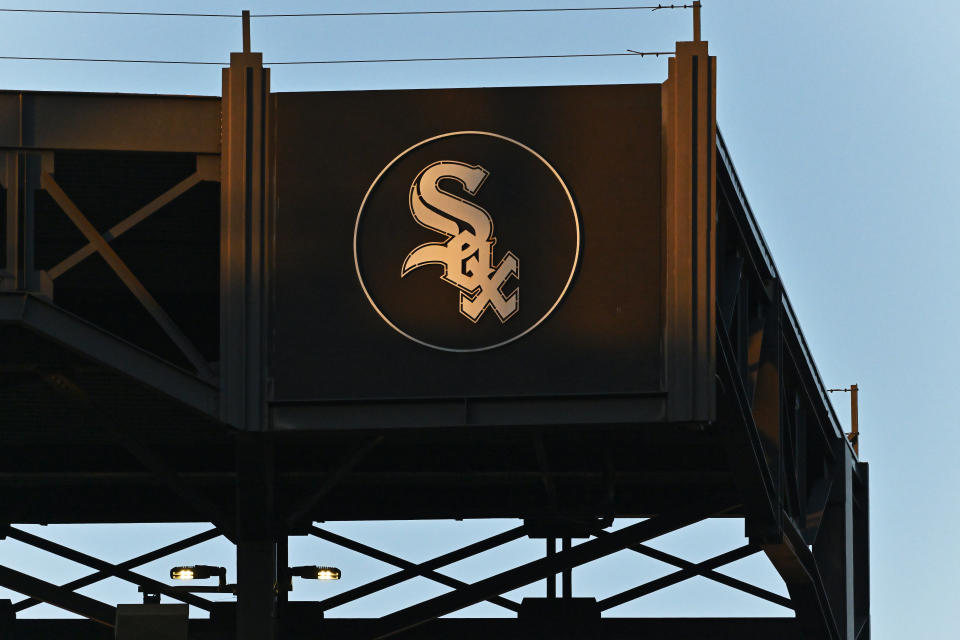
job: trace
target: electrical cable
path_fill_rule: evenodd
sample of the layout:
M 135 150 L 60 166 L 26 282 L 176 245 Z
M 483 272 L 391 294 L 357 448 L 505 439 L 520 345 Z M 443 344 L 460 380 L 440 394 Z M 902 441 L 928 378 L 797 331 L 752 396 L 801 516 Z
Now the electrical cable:
M 193 17 L 216 18 L 241 18 L 242 14 L 196 13 L 133 11 L 97 10 L 68 10 L 46 9 L 2 8 L 0 8 L 0 12 L 5 13 L 62 14 L 85 15 L 106 15 L 129 16 L 150 16 L 173 17 Z
M 0 60 L 33 61 L 85 62 L 94 63 L 125 63 L 148 64 L 173 64 L 196 65 L 208 65 L 229 66 L 229 62 L 196 61 L 174 60 L 125 59 L 76 58 L 60 57 L 16 56 L 0 56 Z
M 632 56 L 647 56 L 674 55 L 673 51 L 642 52 L 631 51 L 620 53 L 593 53 L 542 55 L 513 55 L 462 57 L 405 58 L 391 59 L 365 59 L 343 60 L 295 61 L 264 62 L 264 65 L 274 65 L 347 64 L 384 63 L 428 62 L 463 61 L 502 60 L 543 59 L 574 58 L 609 57 Z
M 645 52 L 628 50 L 624 52 L 584 53 L 572 54 L 516 55 L 482 56 L 434 57 L 412 58 L 323 60 L 283 61 L 264 62 L 264 66 L 277 65 L 318 65 L 341 64 L 400 63 L 424 62 L 504 60 L 545 59 L 613 57 L 638 56 L 642 58 L 648 56 L 674 55 L 675 51 L 659 51 Z M 203 65 L 229 66 L 229 62 L 176 60 L 124 59 L 14 56 L 0 56 L 0 60 L 31 61 L 45 61 L 107 63 L 158 64 Z
M 434 10 L 389 11 L 308 13 L 292 14 L 251 14 L 251 18 L 321 17 L 376 16 L 433 15 L 493 14 L 524 13 L 549 13 L 603 11 L 622 11 L 678 9 L 692 8 L 694 5 L 660 5 L 630 6 L 581 7 L 571 8 L 532 8 L 498 9 Z
M 251 14 L 252 18 L 340 17 L 389 16 L 488 14 L 580 12 L 601 11 L 630 11 L 645 10 L 654 11 L 670 9 L 690 9 L 693 5 L 656 4 L 658 5 L 552 8 L 481 9 L 447 10 L 374 11 L 364 12 L 325 12 L 297 13 Z M 243 14 L 141 11 L 93 10 L 44 9 L 0 8 L 1 13 L 11 13 L 98 15 L 171 17 L 230 18 L 241 18 Z

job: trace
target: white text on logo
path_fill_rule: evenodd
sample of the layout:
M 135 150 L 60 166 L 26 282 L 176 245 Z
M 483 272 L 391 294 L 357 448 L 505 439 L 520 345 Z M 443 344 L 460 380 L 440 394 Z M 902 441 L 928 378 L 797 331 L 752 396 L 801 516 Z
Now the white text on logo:
M 501 322 L 507 322 L 519 309 L 519 286 L 508 297 L 500 290 L 511 275 L 519 278 L 519 260 L 510 251 L 494 266 L 493 247 L 496 243 L 492 219 L 488 212 L 479 206 L 441 189 L 439 183 L 442 178 L 458 181 L 468 194 L 475 196 L 489 175 L 483 167 L 454 161 L 439 161 L 424 168 L 412 183 L 409 198 L 409 206 L 414 219 L 421 225 L 446 236 L 445 241 L 422 244 L 409 253 L 403 263 L 401 278 L 414 269 L 430 264 L 440 264 L 443 269 L 442 279 L 460 289 L 459 303 L 461 313 L 475 323 L 480 319 L 488 307 L 493 309 Z

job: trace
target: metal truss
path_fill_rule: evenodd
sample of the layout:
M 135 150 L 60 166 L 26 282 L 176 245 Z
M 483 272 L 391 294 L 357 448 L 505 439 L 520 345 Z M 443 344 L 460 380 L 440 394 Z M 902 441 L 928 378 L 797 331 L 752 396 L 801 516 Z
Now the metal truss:
M 479 602 L 481 598 L 495 592 L 502 593 L 542 579 L 548 580 L 548 590 L 556 573 L 566 572 L 601 550 L 606 555 L 626 548 L 682 568 L 675 572 L 598 601 L 598 611 L 604 611 L 700 575 L 787 608 L 793 608 L 789 599 L 717 572 L 715 569 L 762 551 L 760 547 L 749 544 L 698 563 L 689 562 L 637 542 L 632 544 L 625 541 L 634 536 L 645 539 L 657 531 L 664 533 L 672 526 L 682 527 L 692 523 L 697 511 L 694 507 L 687 513 L 679 512 L 664 517 L 663 521 L 671 524 L 660 524 L 659 517 L 630 526 L 619 532 L 613 533 L 600 529 L 595 532 L 595 541 L 567 548 L 561 552 L 469 585 L 439 573 L 434 570 L 527 535 L 526 527 L 521 526 L 418 564 L 413 563 L 315 526 L 311 526 L 311 534 L 343 547 L 404 569 L 320 602 L 317 607 L 326 611 L 398 584 L 417 576 L 422 576 L 453 588 L 452 592 L 387 616 L 379 622 L 383 626 L 376 638 L 388 638 L 404 630 Z M 520 612 L 522 604 L 492 595 L 487 601 L 514 612 Z M 569 582 L 565 582 L 565 597 L 569 597 Z
M 117 564 L 107 562 L 32 534 L 13 526 L 6 526 L 0 532 L 0 540 L 9 538 L 60 557 L 96 569 L 94 573 L 61 585 L 56 585 L 0 565 L 0 586 L 24 594 L 26 598 L 9 606 L 9 613 L 15 614 L 43 602 L 110 627 L 114 627 L 117 608 L 78 593 L 78 589 L 94 584 L 110 577 L 120 578 L 152 593 L 161 593 L 177 600 L 212 612 L 215 603 L 198 596 L 176 589 L 130 570 L 136 567 L 159 559 L 215 538 L 221 535 L 215 528 L 186 538 Z
M 530 525 L 524 524 L 417 564 L 311 524 L 308 534 L 397 567 L 401 570 L 308 606 L 318 614 L 421 576 L 453 589 L 449 592 L 384 616 L 358 628 L 343 637 L 386 639 L 482 601 L 490 602 L 522 617 L 528 601 L 520 603 L 502 597 L 503 593 L 544 579 L 550 585 L 557 575 L 625 548 L 678 567 L 678 571 L 595 602 L 596 622 L 599 626 L 601 612 L 699 575 L 789 608 L 792 602 L 780 596 L 715 571 L 722 566 L 761 551 L 752 543 L 695 564 L 649 547 L 643 542 L 739 507 L 734 496 L 720 494 L 614 531 L 596 529 L 591 539 L 537 559 L 470 584 L 457 580 L 439 572 L 440 568 L 477 555 L 531 534 Z M 221 625 L 224 605 L 166 585 L 132 570 L 137 567 L 220 536 L 214 528 L 116 564 L 110 563 L 50 541 L 13 526 L 7 526 L 3 536 L 92 568 L 95 572 L 62 585 L 55 585 L 0 566 L 0 585 L 28 596 L 10 607 L 15 614 L 43 601 L 107 626 L 113 626 L 117 610 L 110 605 L 79 594 L 75 590 L 114 576 L 138 586 L 141 591 L 162 594 L 213 613 Z M 572 599 L 567 576 L 562 598 L 551 597 L 559 607 L 582 599 Z M 226 624 L 220 637 L 231 637 Z M 302 608 L 307 603 L 288 603 L 288 607 L 296 605 Z
M 45 170 L 42 174 L 41 184 L 86 239 L 89 244 L 54 267 L 58 275 L 81 260 L 77 253 L 97 251 L 128 289 L 138 300 L 168 336 L 178 347 L 194 367 L 198 375 L 204 379 L 214 379 L 214 374 L 209 365 L 196 347 L 141 282 L 111 246 L 106 236 L 100 234 L 63 190 L 50 173 Z M 142 209 L 121 223 L 119 232 L 125 231 L 149 215 Z M 172 199 L 168 197 L 169 191 L 159 197 L 163 204 Z M 163 205 L 154 200 L 148 208 L 152 205 L 157 209 Z M 120 234 L 111 234 L 111 239 Z
M 90 256 L 98 254 L 191 364 L 199 378 L 208 382 L 215 380 L 216 376 L 205 358 L 164 308 L 147 289 L 113 247 L 112 242 L 203 181 L 219 181 L 219 161 L 217 156 L 197 155 L 195 172 L 168 189 L 103 233 L 96 228 L 54 178 L 54 152 L 7 151 L 3 155 L 2 185 L 7 189 L 6 215 L 6 267 L 0 274 L 0 289 L 36 291 L 49 298 L 53 298 L 55 281 Z M 83 236 L 87 243 L 48 269 L 41 271 L 35 266 L 36 192 L 41 189 L 47 193 Z
M 525 536 L 526 532 L 525 527 L 517 527 L 454 551 L 417 564 L 411 562 L 315 526 L 311 526 L 310 534 L 322 539 L 397 567 L 402 570 L 319 602 L 319 608 L 326 611 L 396 585 L 413 578 L 421 576 L 454 589 L 465 588 L 468 584 L 435 571 L 440 568 L 497 547 Z M 519 611 L 519 604 L 498 595 L 487 599 L 491 603 L 515 613 Z
M 852 638 L 837 625 L 838 576 L 850 575 L 837 568 L 837 554 L 853 548 L 854 529 L 845 526 L 854 508 L 853 491 L 864 501 L 865 467 L 854 467 L 849 447 L 842 435 L 813 428 L 801 410 L 795 410 L 791 422 L 779 422 L 775 434 L 801 423 L 806 429 L 789 432 L 793 442 L 805 441 L 805 455 L 794 445 L 771 449 L 763 429 L 762 392 L 773 369 L 762 364 L 751 365 L 757 376 L 740 376 L 726 322 L 720 329 L 721 420 L 727 448 L 740 484 L 737 495 L 723 493 L 665 512 L 613 533 L 596 526 L 589 532 L 594 539 L 572 547 L 566 539 L 563 550 L 468 585 L 437 571 L 442 567 L 526 535 L 542 535 L 542 524 L 527 524 L 422 563 L 413 563 L 310 524 L 314 512 L 388 437 L 384 435 L 354 439 L 337 462 L 329 467 L 322 481 L 279 510 L 272 500 L 276 492 L 273 441 L 264 434 L 234 433 L 237 450 L 236 486 L 237 512 L 223 511 L 222 500 L 211 500 L 181 478 L 181 474 L 129 432 L 118 427 L 110 412 L 91 401 L 87 393 L 63 373 L 39 372 L 40 379 L 113 440 L 192 509 L 217 523 L 218 529 L 202 535 L 210 537 L 222 533 L 238 544 L 238 559 L 244 558 L 243 546 L 267 550 L 267 554 L 246 552 L 248 561 L 261 562 L 276 544 L 278 561 L 285 563 L 286 536 L 293 532 L 309 534 L 399 567 L 400 571 L 311 606 L 316 615 L 420 575 L 450 587 L 452 591 L 358 627 L 356 638 L 388 638 L 485 600 L 524 617 L 524 604 L 505 599 L 502 594 L 542 579 L 551 583 L 557 574 L 627 548 L 678 567 L 676 572 L 596 602 L 597 619 L 601 612 L 699 575 L 794 610 L 807 638 Z M 130 570 L 136 565 L 188 545 L 187 540 L 115 566 L 9 526 L 6 536 L 94 568 L 97 573 L 64 586 L 53 585 L 5 568 L 0 574 L 3 586 L 106 624 L 115 611 L 108 605 L 77 594 L 74 590 L 98 577 L 117 576 L 151 592 L 164 593 L 222 616 L 222 608 L 200 597 L 179 592 Z M 702 562 L 692 563 L 651 548 L 643 542 L 701 520 L 730 512 L 746 515 L 749 544 Z M 789 599 L 716 572 L 717 568 L 763 550 L 788 584 Z M 546 500 L 554 511 L 562 502 L 546 447 L 534 437 L 533 451 Z M 302 608 L 285 608 L 293 622 L 304 614 Z M 782 471 L 774 475 L 768 452 L 773 451 Z M 564 580 L 564 600 L 570 598 L 569 577 Z M 859 638 L 870 629 L 861 617 Z M 862 557 L 849 561 L 862 571 Z M 752 353 L 766 354 L 762 342 Z M 806 482 L 792 470 L 803 468 Z M 273 529 L 275 523 L 284 523 L 280 533 Z M 571 537 L 561 529 L 554 537 Z M 849 594 L 853 585 L 841 583 Z M 791 468 L 781 459 L 791 457 Z M 807 495 L 805 504 L 795 497 Z
M 719 413 L 725 428 L 727 452 L 748 516 L 747 529 L 752 544 L 761 547 L 786 582 L 804 637 L 842 640 L 869 639 L 869 605 L 868 466 L 857 460 L 856 453 L 840 427 L 775 266 L 744 195 L 723 141 L 719 136 L 717 322 L 719 394 Z

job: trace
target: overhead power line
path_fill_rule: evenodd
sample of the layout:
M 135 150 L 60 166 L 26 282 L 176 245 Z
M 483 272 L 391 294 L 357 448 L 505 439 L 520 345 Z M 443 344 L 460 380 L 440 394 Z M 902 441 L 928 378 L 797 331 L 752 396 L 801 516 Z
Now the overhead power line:
M 207 65 L 230 66 L 227 62 L 200 61 L 170 60 L 130 59 L 81 58 L 59 57 L 19 56 L 0 56 L 0 60 L 31 61 L 81 62 L 94 63 L 123 63 L 146 64 L 172 64 L 195 65 Z
M 656 4 L 658 5 L 555 8 L 524 8 L 490 9 L 387 11 L 282 13 L 268 14 L 250 14 L 252 18 L 341 17 L 427 15 L 497 14 L 522 13 L 555 13 L 568 12 L 661 10 L 674 9 L 688 9 L 694 6 L 689 4 L 674 5 Z M 11 13 L 94 15 L 177 17 L 220 18 L 241 18 L 243 14 L 133 11 L 44 9 L 0 8 L 0 12 Z
M 276 65 L 319 65 L 342 64 L 399 63 L 426 62 L 541 59 L 613 57 L 640 57 L 668 55 L 674 55 L 675 51 L 657 51 L 645 52 L 629 50 L 624 52 L 557 54 L 478 56 L 436 57 L 379 59 L 345 59 L 323 60 L 283 61 L 263 62 L 265 66 Z M 138 59 L 88 58 L 12 56 L 0 56 L 0 60 L 105 63 L 156 64 L 203 65 L 229 66 L 229 62 L 207 61 Z
M 427 62 L 462 61 L 502 60 L 541 59 L 574 58 L 609 57 L 632 56 L 650 56 L 673 55 L 674 51 L 664 52 L 637 52 L 632 51 L 620 53 L 592 53 L 541 55 L 515 55 L 460 57 L 405 58 L 391 59 L 366 59 L 342 60 L 296 61 L 264 62 L 265 65 L 353 64 L 380 63 Z
M 494 14 L 523 13 L 549 13 L 603 11 L 630 11 L 645 10 L 654 11 L 668 9 L 679 9 L 692 8 L 693 5 L 665 5 L 659 4 L 657 5 L 559 8 L 523 8 L 501 9 L 433 10 L 390 11 L 305 13 L 297 14 L 251 14 L 251 18 L 320 17 L 373 16 L 430 15 Z
M 227 18 L 239 18 L 242 14 L 200 13 L 163 12 L 96 10 L 68 10 L 46 9 L 2 8 L 0 8 L 0 12 L 7 13 L 57 14 L 90 15 L 144 16 L 179 17 Z

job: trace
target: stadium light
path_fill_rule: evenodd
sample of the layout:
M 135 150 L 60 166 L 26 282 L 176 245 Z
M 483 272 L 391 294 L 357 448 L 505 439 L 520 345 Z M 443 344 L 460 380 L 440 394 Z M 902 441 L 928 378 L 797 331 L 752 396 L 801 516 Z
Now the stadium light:
M 335 567 L 315 566 L 290 567 L 290 575 L 306 579 L 323 580 L 339 580 L 342 574 L 341 570 Z
M 192 566 L 181 566 L 172 568 L 170 572 L 170 578 L 176 580 L 201 580 L 210 578 L 215 576 L 219 578 L 219 587 L 226 587 L 226 569 L 223 567 L 219 567 L 207 565 L 196 565 Z

